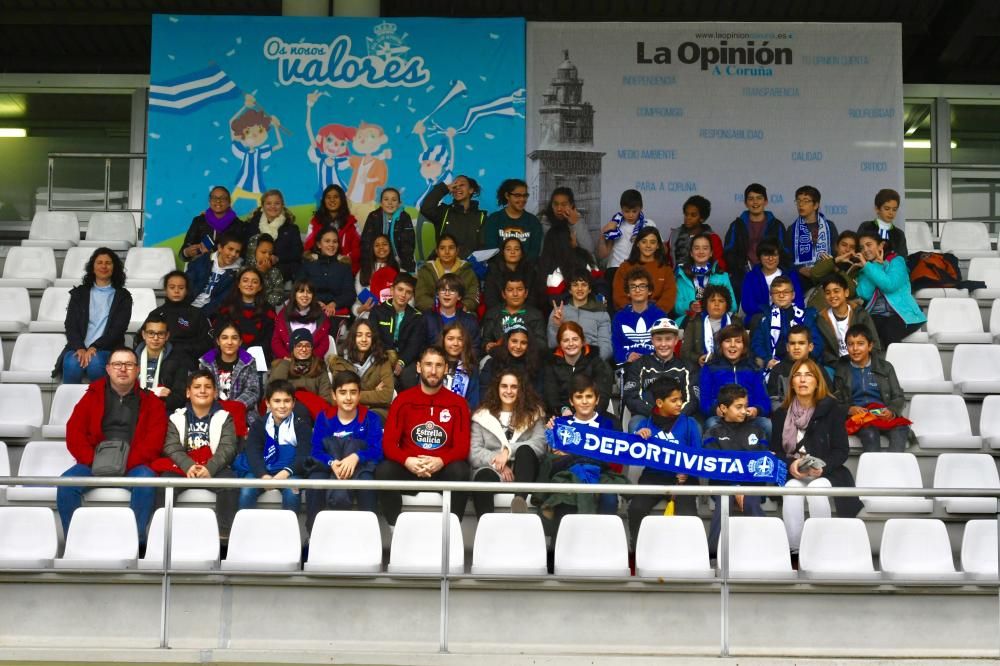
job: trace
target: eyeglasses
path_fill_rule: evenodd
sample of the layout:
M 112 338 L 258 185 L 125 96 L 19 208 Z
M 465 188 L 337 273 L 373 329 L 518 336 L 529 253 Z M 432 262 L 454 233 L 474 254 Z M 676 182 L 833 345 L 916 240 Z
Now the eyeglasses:
M 111 362 L 108 364 L 112 369 L 117 370 L 132 370 L 138 367 L 138 364 L 135 362 L 123 362 L 118 361 L 114 362 Z
M 628 287 L 630 291 L 644 291 L 649 289 L 649 284 L 633 284 Z
M 160 338 L 164 338 L 168 335 L 168 331 L 150 331 L 146 330 L 148 331 L 143 331 L 143 335 L 156 339 Z
M 442 287 L 438 289 L 438 293 L 458 293 L 458 290 L 454 288 L 450 287 Z
M 795 200 L 796 205 L 797 204 L 811 204 L 816 203 L 811 198 L 805 197 L 800 197 Z
M 512 198 L 525 199 L 527 199 L 531 196 L 527 193 L 509 193 L 508 196 Z
M 791 376 L 797 378 L 811 378 L 815 379 L 815 375 L 810 372 L 807 371 L 803 372 L 798 372 Z
M 781 290 L 775 290 L 770 293 L 774 296 L 787 296 L 795 294 L 792 290 L 787 290 L 783 289 Z

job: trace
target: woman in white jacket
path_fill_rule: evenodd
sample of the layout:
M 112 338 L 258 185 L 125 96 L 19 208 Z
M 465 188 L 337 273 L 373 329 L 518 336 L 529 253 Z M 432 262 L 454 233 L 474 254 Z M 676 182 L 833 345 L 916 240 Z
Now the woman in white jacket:
M 536 481 L 541 461 L 548 450 L 545 434 L 545 414 L 541 399 L 521 373 L 511 370 L 504 370 L 496 376 L 490 384 L 479 407 L 472 416 L 471 444 L 469 460 L 474 481 L 531 483 Z M 477 517 L 492 511 L 494 507 L 494 494 L 476 492 L 473 497 Z M 517 493 L 511 504 L 511 513 L 522 513 L 527 511 L 526 493 Z

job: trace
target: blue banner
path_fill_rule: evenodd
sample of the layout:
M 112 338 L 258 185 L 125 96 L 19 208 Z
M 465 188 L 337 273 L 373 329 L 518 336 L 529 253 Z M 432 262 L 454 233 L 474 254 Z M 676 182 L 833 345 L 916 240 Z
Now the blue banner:
M 546 432 L 550 442 L 554 448 L 573 454 L 612 463 L 643 466 L 691 476 L 729 482 L 734 484 L 753 483 L 770 483 L 781 486 L 786 482 L 787 464 L 768 451 L 729 451 L 683 446 L 674 441 L 658 438 L 645 440 L 636 435 L 613 430 L 571 424 L 567 418 L 557 418 L 553 429 Z
M 209 188 L 221 184 L 233 192 L 233 208 L 243 217 L 256 207 L 263 191 L 280 188 L 300 227 L 305 228 L 322 190 L 331 183 L 343 186 L 359 224 L 377 206 L 383 187 L 396 187 L 415 220 L 418 203 L 431 186 L 464 173 L 482 185 L 481 208 L 495 209 L 493 194 L 503 178 L 524 176 L 525 26 L 524 19 L 332 18 L 154 15 L 149 105 L 145 243 L 176 244 L 194 216 L 206 209 Z

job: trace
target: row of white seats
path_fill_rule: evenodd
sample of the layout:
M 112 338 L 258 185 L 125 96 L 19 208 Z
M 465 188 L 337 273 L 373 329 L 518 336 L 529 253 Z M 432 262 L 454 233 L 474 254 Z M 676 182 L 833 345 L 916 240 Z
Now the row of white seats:
M 1000 479 L 994 457 L 983 453 L 943 453 L 937 456 L 932 487 L 936 489 L 969 488 L 988 490 L 1000 489 Z M 855 483 L 858 488 L 924 488 L 917 458 L 912 453 L 867 452 L 860 455 Z M 63 441 L 30 441 L 24 448 L 17 473 L 20 477 L 59 477 L 75 463 Z M 920 497 L 882 497 L 860 496 L 868 513 L 931 513 L 934 508 L 934 500 Z M 946 513 L 956 514 L 996 513 L 997 501 L 990 498 L 946 497 L 937 500 Z M 6 489 L 6 503 L 55 503 L 55 487 L 24 486 L 15 485 Z M 119 488 L 101 488 L 87 494 L 88 502 L 128 502 L 128 492 Z M 187 490 L 179 493 L 178 502 L 211 502 L 214 498 L 209 491 Z M 6 445 L 0 442 L 0 472 L 10 471 Z M 270 491 L 264 494 L 279 497 L 276 491 Z
M 58 249 L 67 249 L 77 246 L 93 248 L 105 246 L 115 250 L 126 250 L 137 243 L 137 231 L 135 221 L 131 213 L 123 212 L 94 212 L 89 219 L 85 240 L 80 240 L 80 225 L 76 213 L 71 211 L 37 211 L 33 217 L 28 239 L 22 241 L 22 245 L 28 247 L 48 247 Z
M 963 395 L 980 397 L 991 394 L 1000 394 L 1000 345 L 974 344 L 960 344 L 954 347 L 951 368 L 951 379 L 946 381 L 938 346 L 930 343 L 903 342 L 891 344 L 886 353 L 886 359 L 892 364 L 902 389 L 907 393 L 939 393 L 950 394 L 957 391 Z
M 65 331 L 65 320 L 70 297 L 70 287 L 47 287 L 42 294 L 39 304 L 37 317 L 33 320 L 31 316 L 31 306 L 29 290 L 23 287 L 0 287 L 0 333 L 60 333 Z M 136 333 L 150 312 L 159 305 L 154 289 L 143 287 L 129 287 L 133 301 L 130 321 L 127 332 Z
M 292 511 L 243 510 L 236 515 L 225 559 L 220 561 L 220 544 L 215 515 L 211 509 L 175 509 L 172 517 L 170 565 L 175 570 L 247 572 L 271 571 L 346 574 L 369 574 L 382 572 L 383 549 L 377 515 L 369 512 L 323 511 L 318 515 L 312 531 L 307 559 L 303 567 L 298 519 Z M 58 546 L 54 513 L 42 507 L 0 507 L 0 569 L 163 569 L 165 509 L 154 513 L 145 556 L 139 560 L 138 537 L 133 513 L 128 508 L 80 508 L 73 518 L 62 557 L 56 557 Z M 936 519 L 891 519 L 885 524 L 880 551 L 880 570 L 887 578 L 955 580 L 997 578 L 997 522 L 977 519 L 966 524 L 961 551 L 962 572 L 956 571 L 945 524 Z M 714 578 L 703 521 L 694 517 L 647 516 L 640 525 L 635 554 L 636 573 L 640 578 L 667 579 Z M 547 572 L 546 539 L 538 515 L 494 513 L 483 516 L 476 528 L 470 572 L 479 576 L 544 576 Z M 561 522 L 554 547 L 554 574 L 566 577 L 630 577 L 627 539 L 623 522 L 615 515 L 568 515 Z M 805 578 L 877 578 L 867 528 L 859 518 L 811 518 L 805 522 L 799 553 L 799 569 Z M 734 578 L 795 579 L 785 528 L 780 518 L 732 517 L 729 524 L 729 574 Z M 434 575 L 442 570 L 442 518 L 437 513 L 403 513 L 393 531 L 387 573 Z M 448 571 L 452 574 L 465 573 L 464 538 L 456 516 L 449 515 Z
M 997 250 L 993 249 L 994 239 L 986 223 L 977 221 L 948 221 L 942 225 L 939 246 L 941 252 L 954 254 L 958 259 L 966 260 L 981 257 L 993 257 L 997 255 Z M 930 230 L 925 223 L 907 223 L 904 231 L 907 235 L 908 249 L 911 253 L 918 250 L 933 251 L 933 240 L 929 248 L 926 241 L 930 239 Z M 916 236 L 914 246 L 909 246 L 910 235 Z
M 989 331 L 985 329 L 979 303 L 975 298 L 961 297 L 937 297 L 930 300 L 927 312 L 926 330 L 915 333 L 907 338 L 905 342 L 930 342 L 940 345 L 975 344 L 991 344 L 1000 339 L 1000 299 L 994 297 L 991 311 Z
M 65 286 L 79 284 L 83 273 L 79 266 L 80 256 L 84 257 L 84 266 L 95 248 L 78 248 L 71 259 L 68 253 L 64 265 L 62 279 L 57 281 L 57 271 L 54 250 L 50 247 L 37 247 L 15 246 L 10 248 L 4 264 L 0 287 L 23 287 L 31 289 L 42 289 L 59 284 Z M 133 247 L 128 250 L 125 261 L 126 287 L 162 289 L 163 276 L 177 267 L 176 258 L 172 250 L 166 247 Z

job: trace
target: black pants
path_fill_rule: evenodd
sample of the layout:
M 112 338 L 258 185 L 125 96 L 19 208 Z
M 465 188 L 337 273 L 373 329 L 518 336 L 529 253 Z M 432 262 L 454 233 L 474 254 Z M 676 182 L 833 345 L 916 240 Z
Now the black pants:
M 872 317 L 879 339 L 882 349 L 886 350 L 890 344 L 901 342 L 906 337 L 919 329 L 922 324 L 906 324 L 900 316 L 896 314 L 892 314 L 887 316 L 876 316 Z
M 224 489 L 213 489 L 216 499 L 215 512 L 221 537 L 228 537 L 237 511 L 240 488 L 226 488 Z M 238 477 L 233 470 L 228 467 L 222 470 L 217 471 L 213 478 L 221 479 L 226 478 L 234 479 Z M 164 489 L 158 489 L 156 496 L 156 508 L 163 507 L 165 502 Z M 159 476 L 182 476 L 172 472 L 164 472 Z M 177 506 L 176 498 L 179 493 L 175 491 L 175 507 Z
M 377 465 L 375 472 L 375 479 L 387 481 L 421 481 L 426 480 L 414 475 L 401 464 L 392 460 L 386 459 Z M 401 511 L 402 503 L 402 493 L 398 491 L 379 491 L 379 500 L 383 513 L 389 525 L 394 525 Z M 468 463 L 464 460 L 458 460 L 447 465 L 429 478 L 433 481 L 468 481 L 470 477 L 470 469 Z M 468 498 L 466 493 L 453 492 L 451 498 L 451 512 L 461 520 L 464 513 Z M 416 494 L 415 490 L 407 494 Z
M 527 446 L 522 446 L 517 451 L 512 467 L 515 482 L 522 483 L 532 483 L 537 480 L 539 468 L 539 460 L 535 451 Z M 494 510 L 494 494 L 485 492 L 475 492 L 472 497 L 477 518 Z M 484 468 L 477 471 L 473 480 L 481 482 L 500 482 L 500 474 L 491 468 Z M 526 498 L 528 493 L 516 493 L 518 497 Z
M 642 520 L 647 516 L 655 505 L 664 497 L 656 495 L 634 495 L 628 509 L 629 525 L 633 543 L 637 537 Z M 672 472 L 660 471 L 645 467 L 638 481 L 638 485 L 698 485 L 698 479 L 688 476 L 683 483 L 678 482 L 676 475 Z M 681 495 L 675 497 L 675 515 L 697 515 L 696 496 L 692 495 Z

